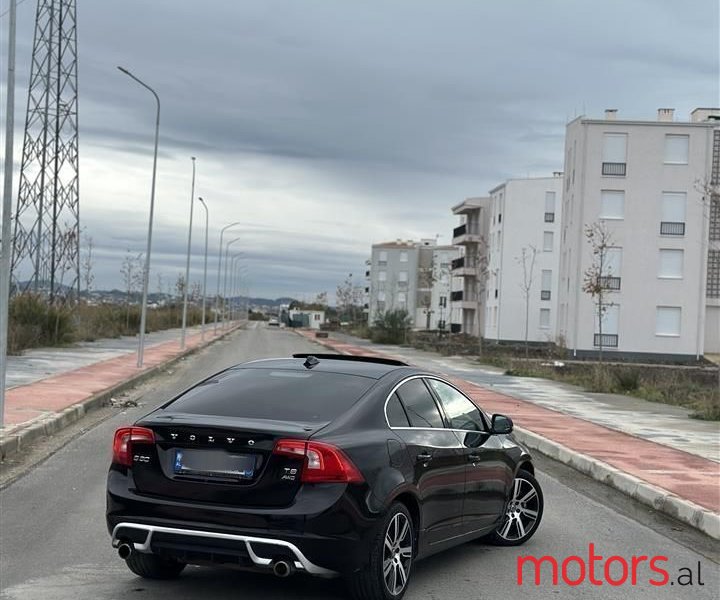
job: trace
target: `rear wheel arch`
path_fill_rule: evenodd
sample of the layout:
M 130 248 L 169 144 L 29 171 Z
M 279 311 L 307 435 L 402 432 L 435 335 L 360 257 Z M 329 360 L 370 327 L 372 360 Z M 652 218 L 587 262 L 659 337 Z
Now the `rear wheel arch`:
M 531 461 L 527 460 L 523 460 L 517 467 L 515 475 L 520 471 L 523 470 L 530 473 L 531 475 L 535 476 L 535 470 L 534 466 Z
M 388 508 L 395 503 L 401 503 L 406 507 L 412 519 L 415 533 L 415 552 L 417 553 L 419 547 L 418 545 L 421 526 L 421 519 L 420 504 L 418 499 L 414 494 L 409 491 L 404 491 L 391 499 L 387 504 Z

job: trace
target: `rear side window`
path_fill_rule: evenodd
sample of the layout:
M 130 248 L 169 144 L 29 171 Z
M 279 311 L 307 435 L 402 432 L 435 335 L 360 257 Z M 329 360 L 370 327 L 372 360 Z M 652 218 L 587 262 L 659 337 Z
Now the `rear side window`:
M 396 392 L 403 404 L 412 427 L 433 428 L 443 428 L 444 424 L 441 415 L 435 402 L 426 386 L 421 379 L 413 379 L 400 386 Z
M 404 409 L 397 395 L 398 394 L 393 394 L 388 401 L 386 409 L 386 413 L 389 425 L 392 427 L 409 427 L 410 425 Z
M 232 370 L 193 388 L 167 406 L 165 410 L 194 414 L 248 418 L 299 421 L 331 421 L 347 410 L 375 383 L 374 379 L 360 376 L 322 372 L 242 368 Z

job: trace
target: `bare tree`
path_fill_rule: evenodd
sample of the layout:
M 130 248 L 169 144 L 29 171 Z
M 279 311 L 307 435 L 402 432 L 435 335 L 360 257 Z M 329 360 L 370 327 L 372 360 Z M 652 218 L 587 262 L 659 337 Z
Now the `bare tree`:
M 122 263 L 120 272 L 126 297 L 126 328 L 129 328 L 130 323 L 130 306 L 134 295 L 143 283 L 143 252 L 135 255 L 128 249 Z
M 81 262 L 81 272 L 82 278 L 85 288 L 86 296 L 89 297 L 95 277 L 93 272 L 94 264 L 93 252 L 94 250 L 94 241 L 92 236 L 85 234 L 85 250 Z
M 537 254 L 537 248 L 532 245 L 521 248 L 521 255 L 515 259 L 522 266 L 523 274 L 523 281 L 518 283 L 524 295 L 525 303 L 525 323 L 524 334 L 525 356 L 528 359 L 529 351 L 529 315 L 531 294 L 534 276 L 534 272 Z
M 352 274 L 351 272 L 339 286 L 338 284 L 336 291 L 336 305 L 338 310 L 339 316 L 341 320 L 346 319 L 353 323 L 357 320 L 356 307 L 356 291 L 353 285 Z
M 604 222 L 598 221 L 585 226 L 585 236 L 592 253 L 592 262 L 585 272 L 582 290 L 591 297 L 595 304 L 595 313 L 598 324 L 598 336 L 599 362 L 603 363 L 603 322 L 608 309 L 613 303 L 607 299 L 609 279 L 612 275 L 612 269 L 609 259 L 609 252 L 613 245 L 613 239 Z
M 419 307 L 422 308 L 426 318 L 426 324 L 425 329 L 429 330 L 431 326 L 431 321 L 433 312 L 432 307 L 432 288 L 439 278 L 435 266 L 435 256 L 433 255 L 429 266 L 418 268 L 418 288 L 423 291 L 418 293 L 419 302 L 418 303 Z

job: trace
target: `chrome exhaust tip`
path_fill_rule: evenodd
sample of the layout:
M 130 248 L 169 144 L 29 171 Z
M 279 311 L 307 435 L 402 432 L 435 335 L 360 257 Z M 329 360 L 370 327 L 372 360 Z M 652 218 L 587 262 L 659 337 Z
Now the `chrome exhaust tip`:
M 284 560 L 276 560 L 272 565 L 272 570 L 274 575 L 280 578 L 285 578 L 289 576 L 293 573 L 293 569 L 292 565 L 288 562 Z
M 121 559 L 125 560 L 130 557 L 133 551 L 133 545 L 126 543 L 121 543 L 118 548 L 118 554 Z

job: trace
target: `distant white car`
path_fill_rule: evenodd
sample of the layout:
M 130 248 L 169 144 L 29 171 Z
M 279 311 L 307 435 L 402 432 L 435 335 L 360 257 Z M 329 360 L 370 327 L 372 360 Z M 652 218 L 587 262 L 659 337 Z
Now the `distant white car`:
M 271 318 L 268 322 L 268 326 L 277 327 L 281 326 L 277 318 Z

